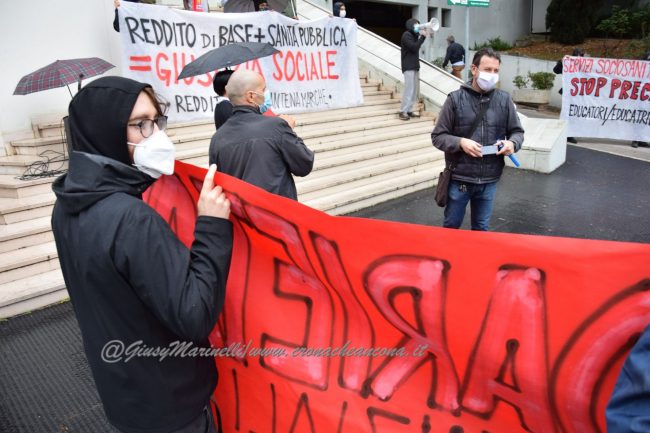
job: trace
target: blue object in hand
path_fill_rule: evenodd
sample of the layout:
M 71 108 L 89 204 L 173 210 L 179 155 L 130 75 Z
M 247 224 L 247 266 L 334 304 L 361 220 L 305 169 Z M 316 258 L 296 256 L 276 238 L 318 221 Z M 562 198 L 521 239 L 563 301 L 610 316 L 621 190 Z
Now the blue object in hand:
M 508 155 L 508 156 L 517 169 L 521 165 L 520 163 L 514 154 L 515 153 Z M 499 144 L 498 146 L 499 150 L 503 147 L 503 144 Z

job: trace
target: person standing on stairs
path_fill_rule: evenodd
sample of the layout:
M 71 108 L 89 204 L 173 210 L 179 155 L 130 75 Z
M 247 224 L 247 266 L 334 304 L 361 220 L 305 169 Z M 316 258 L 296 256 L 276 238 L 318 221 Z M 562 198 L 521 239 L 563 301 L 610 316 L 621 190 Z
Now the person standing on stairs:
M 401 66 L 404 77 L 404 90 L 402 96 L 402 100 L 399 117 L 402 120 L 408 120 L 412 117 L 419 117 L 419 114 L 412 111 L 413 104 L 418 101 L 419 91 L 419 71 L 420 67 L 419 60 L 419 50 L 426 38 L 426 36 L 417 32 L 415 26 L 420 23 L 417 19 L 411 18 L 406 21 L 406 30 L 403 34 L 401 40 Z

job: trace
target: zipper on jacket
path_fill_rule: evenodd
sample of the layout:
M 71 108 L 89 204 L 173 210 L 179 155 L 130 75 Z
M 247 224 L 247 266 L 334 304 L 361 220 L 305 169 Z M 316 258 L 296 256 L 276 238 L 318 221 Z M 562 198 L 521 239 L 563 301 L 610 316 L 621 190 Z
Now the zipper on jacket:
M 482 143 L 485 143 L 485 119 L 487 116 L 487 111 L 486 109 L 485 114 L 481 120 L 481 146 L 486 146 Z M 483 159 L 481 156 L 481 167 L 478 173 L 478 181 L 479 185 L 482 183 L 481 180 L 483 177 Z M 490 102 L 483 102 L 483 96 L 479 101 L 479 109 L 483 109 L 482 104 L 486 104 Z

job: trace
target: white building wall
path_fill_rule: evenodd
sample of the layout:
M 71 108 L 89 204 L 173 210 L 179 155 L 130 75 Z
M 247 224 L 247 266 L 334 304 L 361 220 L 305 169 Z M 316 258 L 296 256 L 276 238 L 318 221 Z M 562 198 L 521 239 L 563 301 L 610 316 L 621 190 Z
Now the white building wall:
M 21 77 L 57 60 L 87 57 L 99 57 L 117 66 L 117 45 L 113 46 L 111 41 L 119 41 L 112 27 L 113 13 L 113 5 L 111 0 L 67 0 L 63 2 L 56 2 L 49 0 L 33 0 L 29 2 L 17 1 L 3 2 L 0 23 L 3 35 L 0 41 L 0 78 L 0 149 L 4 149 L 9 140 L 22 137 L 31 134 L 31 117 L 43 114 L 58 114 L 65 113 L 71 98 L 66 87 L 49 90 L 28 95 L 12 95 Z M 120 70 L 116 67 L 107 73 L 119 74 Z M 76 85 L 72 85 L 71 91 L 76 92 Z
M 551 0 L 533 0 L 533 7 L 532 30 L 531 28 L 532 33 L 542 33 L 546 32 L 546 13 L 547 9 L 551 2 Z

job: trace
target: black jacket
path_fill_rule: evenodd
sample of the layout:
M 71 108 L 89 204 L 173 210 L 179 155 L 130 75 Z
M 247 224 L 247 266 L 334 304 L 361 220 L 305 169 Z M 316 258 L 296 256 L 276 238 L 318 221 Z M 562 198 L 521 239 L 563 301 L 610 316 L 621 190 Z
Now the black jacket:
M 216 132 L 212 138 L 209 150 L 209 163 L 217 165 L 220 171 L 238 178 L 278 195 L 297 200 L 297 192 L 292 175 L 307 176 L 313 168 L 314 154 L 295 133 L 285 120 L 278 117 L 263 116 L 255 106 L 235 105 L 233 111 L 233 115 Z
M 180 428 L 199 416 L 215 387 L 217 378 L 214 358 L 170 356 L 162 360 L 155 357 L 134 357 L 128 361 L 109 362 L 103 359 L 102 351 L 108 342 L 116 340 L 127 346 L 142 341 L 142 346 L 168 348 L 174 341 L 191 342 L 192 347 L 208 346 L 207 338 L 214 326 L 223 305 L 232 247 L 232 226 L 228 220 L 204 216 L 197 218 L 194 242 L 190 251 L 183 245 L 156 211 L 141 200 L 141 193 L 153 182 L 152 178 L 131 166 L 103 156 L 80 152 L 71 152 L 69 173 L 58 178 L 52 186 L 57 198 L 52 217 L 52 226 L 65 282 L 81 329 L 85 351 L 108 420 L 123 432 L 164 433 Z
M 401 40 L 401 64 L 402 72 L 413 70 L 417 71 L 420 69 L 419 58 L 419 50 L 425 40 L 425 37 L 421 35 L 417 35 L 412 31 L 413 25 L 418 21 L 414 19 L 409 19 L 406 23 L 407 30 L 403 33 Z
M 214 114 L 215 128 L 218 129 L 232 116 L 233 110 L 233 106 L 231 102 L 227 99 L 223 97 L 219 97 L 218 103 L 215 108 Z
M 119 9 L 115 8 L 114 15 L 113 27 L 116 32 L 118 32 L 120 31 L 119 22 L 119 17 L 118 10 Z M 126 1 L 140 3 L 140 0 L 123 0 Z
M 442 108 L 431 136 L 433 145 L 444 152 L 447 165 L 453 164 L 452 179 L 465 182 L 479 184 L 494 182 L 500 178 L 504 165 L 504 155 L 486 155 L 481 158 L 475 158 L 465 153 L 459 146 L 461 137 L 470 138 L 484 146 L 489 145 L 494 145 L 498 140 L 507 139 L 513 142 L 515 147 L 515 152 L 520 149 L 524 139 L 524 132 L 513 102 L 508 93 L 498 89 L 482 94 L 471 87 L 471 82 L 467 82 L 459 89 L 450 93 Z M 481 104 L 487 103 L 489 99 L 492 99 L 485 115 L 472 136 L 468 137 L 471 128 L 476 118 L 480 114 Z
M 450 61 L 452 65 L 455 63 L 462 61 L 464 62 L 465 56 L 465 51 L 463 46 L 457 42 L 453 42 L 448 46 L 443 64 L 444 69 Z

